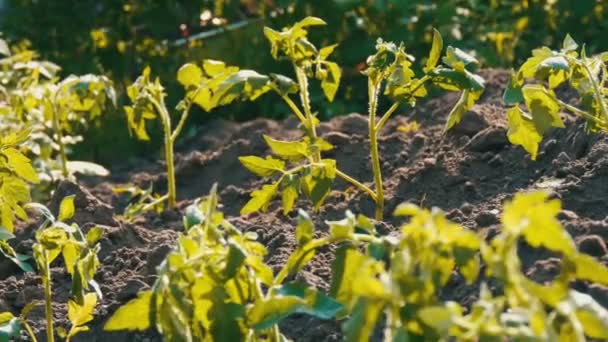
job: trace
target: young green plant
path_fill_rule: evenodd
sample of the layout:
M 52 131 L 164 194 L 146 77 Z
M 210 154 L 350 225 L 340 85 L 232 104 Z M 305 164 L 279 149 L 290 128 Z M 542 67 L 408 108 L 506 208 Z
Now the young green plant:
M 219 61 L 205 60 L 202 65 L 188 64 L 181 68 L 178 78 L 187 90 L 187 97 L 207 111 L 229 104 L 236 100 L 253 100 L 271 91 L 277 93 L 298 119 L 307 134 L 298 141 L 280 141 L 267 136 L 263 137 L 277 158 L 270 156 L 263 158 L 255 156 L 244 156 L 239 159 L 247 169 L 262 177 L 278 176 L 277 180 L 253 192 L 250 200 L 243 208 L 241 212 L 245 214 L 266 209 L 269 203 L 278 192 L 282 193 L 284 213 L 289 213 L 293 208 L 295 202 L 302 192 L 312 199 L 315 208 L 319 207 L 327 196 L 336 177 L 341 177 L 374 197 L 373 191 L 363 184 L 336 168 L 335 160 L 322 158 L 321 153 L 333 149 L 332 145 L 317 136 L 316 129 L 319 122 L 311 108 L 309 84 L 309 78 L 315 78 L 319 80 L 325 96 L 329 101 L 333 101 L 340 83 L 341 71 L 338 65 L 328 59 L 337 45 L 332 45 L 319 49 L 307 39 L 308 27 L 326 25 L 320 18 L 308 17 L 279 33 L 267 27 L 264 32 L 271 44 L 271 51 L 274 59 L 290 61 L 297 81 L 278 74 L 263 75 L 251 70 L 242 70 Z M 292 98 L 294 94 L 300 95 L 301 109 Z
M 261 177 L 277 177 L 274 181 L 253 192 L 250 200 L 242 209 L 242 214 L 265 210 L 277 193 L 281 192 L 284 212 L 289 214 L 301 192 L 311 198 L 316 209 L 320 207 L 329 193 L 334 179 L 340 177 L 369 195 L 376 203 L 376 219 L 382 219 L 384 211 L 384 198 L 378 142 L 378 133 L 403 102 L 414 106 L 417 99 L 427 96 L 427 82 L 447 90 L 462 91 L 462 96 L 449 116 L 446 129 L 453 127 L 480 96 L 484 88 L 483 79 L 469 71 L 478 63 L 473 57 L 460 50 L 448 47 L 443 66 L 438 65 L 443 45 L 440 33 L 435 30 L 431 54 L 424 68 L 425 74 L 417 79 L 411 67 L 413 57 L 405 53 L 405 49 L 392 43 L 378 42 L 376 54 L 368 58 L 369 67 L 365 72 L 369 81 L 369 135 L 371 160 L 375 186 L 374 190 L 340 170 L 333 159 L 324 159 L 321 153 L 330 150 L 334 147 L 317 135 L 316 128 L 319 122 L 311 108 L 309 85 L 309 77 L 320 80 L 322 89 L 328 101 L 333 101 L 340 83 L 341 70 L 338 64 L 329 60 L 337 45 L 331 45 L 319 49 L 307 39 L 308 27 L 326 25 L 320 18 L 309 17 L 279 32 L 265 27 L 264 34 L 271 44 L 271 53 L 276 60 L 288 60 L 293 66 L 296 82 L 283 75 L 270 74 L 266 76 L 251 70 L 240 70 L 217 61 L 206 60 L 201 67 L 191 64 L 183 68 L 182 85 L 193 88 L 189 91 L 190 98 L 208 111 L 238 99 L 253 100 L 270 91 L 276 92 L 300 121 L 307 135 L 297 141 L 280 141 L 268 136 L 263 137 L 274 155 L 263 158 L 255 156 L 240 157 L 243 166 Z M 385 93 L 394 103 L 382 117 L 377 118 L 378 98 L 383 88 Z M 292 99 L 291 95 L 298 93 L 302 110 Z
M 217 209 L 218 201 L 215 186 L 208 197 L 189 207 L 184 218 L 186 232 L 178 237 L 177 245 L 158 269 L 158 278 L 151 290 L 140 292 L 138 297 L 117 310 L 105 325 L 104 330 L 145 330 L 153 326 L 161 333 L 166 341 L 201 341 L 205 340 L 226 341 L 266 341 L 279 342 L 287 339 L 279 330 L 278 323 L 287 316 L 298 313 L 311 315 L 323 319 L 329 319 L 342 309 L 341 305 L 312 287 L 296 282 L 285 282 L 288 275 L 296 273 L 310 261 L 310 256 L 314 254 L 314 247 L 305 251 L 299 248 L 296 257 L 291 259 L 280 273 L 274 276 L 271 267 L 263 262 L 267 249 L 255 240 L 257 236 L 253 233 L 243 233 L 236 228 Z M 308 218 L 299 231 L 303 231 L 301 240 L 312 238 L 312 224 Z
M 57 333 L 68 341 L 77 333 L 88 330 L 86 324 L 92 320 L 92 315 L 98 299 L 102 297 L 99 285 L 93 278 L 100 265 L 97 255 L 100 247 L 98 242 L 102 235 L 103 231 L 101 227 L 96 226 L 92 228 L 85 234 L 75 223 L 69 224 L 64 222 L 71 219 L 75 213 L 74 196 L 68 196 L 62 200 L 57 218 L 45 207 L 39 204 L 33 203 L 27 204 L 28 208 L 36 209 L 44 215 L 45 221 L 36 233 L 36 242 L 33 247 L 33 255 L 42 278 L 42 282 L 44 291 L 47 341 L 54 342 L 55 331 L 53 321 L 51 264 L 61 255 L 68 273 L 72 278 L 71 298 L 68 303 L 68 317 L 72 324 L 71 330 L 67 331 L 61 328 L 57 329 Z M 94 292 L 87 292 L 91 287 Z
M 37 302 L 31 302 L 24 307 L 18 317 L 14 316 L 11 312 L 0 312 L 0 342 L 7 342 L 18 339 L 20 336 L 23 328 L 32 342 L 37 342 L 37 339 L 32 328 L 26 319 L 29 312 L 36 306 Z
M 544 135 L 553 127 L 561 128 L 566 127 L 559 113 L 563 110 L 582 118 L 586 121 L 586 129 L 591 132 L 608 131 L 608 106 L 606 82 L 608 78 L 608 70 L 606 66 L 608 59 L 608 51 L 594 56 L 587 56 L 584 45 L 580 50 L 578 45 L 569 35 L 563 40 L 562 48 L 558 51 L 554 51 L 546 47 L 536 49 L 532 52 L 533 56 L 529 58 L 511 78 L 504 95 L 504 101 L 514 106 L 507 111 L 508 127 L 508 139 L 513 144 L 522 146 L 530 155 L 533 160 L 537 158 L 540 143 Z M 567 101 L 560 99 L 556 94 L 555 89 L 566 84 L 577 93 L 580 100 L 579 107 Z M 535 82 L 528 82 L 531 78 Z
M 37 174 L 31 163 L 30 159 L 24 155 L 21 151 L 23 144 L 27 142 L 30 132 L 26 130 L 27 131 L 15 132 L 0 137 L 0 254 L 11 260 L 26 272 L 33 271 L 32 267 L 25 261 L 30 257 L 16 253 L 7 241 L 14 238 L 14 223 L 17 218 L 27 220 L 27 214 L 24 209 L 24 204 L 31 202 L 30 189 L 29 184 L 35 184 L 39 182 Z
M 608 268 L 592 257 L 577 251 L 573 240 L 557 219 L 561 206 L 559 200 L 550 200 L 548 194 L 540 192 L 518 194 L 505 204 L 502 216 L 502 231 L 487 243 L 475 233 L 447 220 L 444 213 L 437 209 L 425 210 L 411 204 L 404 204 L 397 207 L 395 215 L 409 217 L 409 222 L 402 227 L 400 236 L 379 237 L 380 243 L 369 243 L 364 250 L 358 246 L 344 245 L 337 250 L 332 272 L 331 296 L 344 305 L 347 318 L 342 327 L 346 341 L 368 341 L 378 326 L 383 327 L 384 341 L 404 340 L 439 341 L 586 341 L 586 337 L 602 340 L 608 339 L 608 311 L 590 296 L 569 288 L 574 281 L 588 281 L 603 285 L 608 284 Z M 522 240 L 533 248 L 541 248 L 562 256 L 560 274 L 543 284 L 530 279 L 523 273 L 518 248 Z M 453 278 L 455 269 L 469 285 L 481 281 L 480 297 L 466 310 L 459 303 L 441 300 L 443 290 Z M 490 290 L 485 283 L 502 284 Z M 485 276 L 480 274 L 483 259 Z
M 433 30 L 433 41 L 430 54 L 423 68 L 423 75 L 417 77 L 412 67 L 416 58 L 406 53 L 403 43 L 398 46 L 391 42 L 378 41 L 375 54 L 368 57 L 367 62 L 367 69 L 362 72 L 368 77 L 369 117 L 368 133 L 369 137 L 371 165 L 375 187 L 374 196 L 376 204 L 375 219 L 383 220 L 384 210 L 384 190 L 378 142 L 379 133 L 393 114 L 404 104 L 414 107 L 418 99 L 425 98 L 428 94 L 427 88 L 431 85 L 450 91 L 462 91 L 461 97 L 449 114 L 445 128 L 448 130 L 460 121 L 463 114 L 474 105 L 484 91 L 484 79 L 472 72 L 478 63 L 476 59 L 458 48 L 448 47 L 445 55 L 442 60 L 444 65 L 439 63 L 443 47 L 443 41 L 439 31 Z M 381 93 L 391 100 L 392 104 L 382 116 L 378 117 L 379 97 Z
M 111 82 L 107 77 L 94 75 L 70 76 L 61 81 L 57 75 L 61 68 L 50 62 L 36 60 L 36 53 L 28 50 L 11 55 L 10 50 L 6 49 L 2 54 L 9 54 L 0 60 L 3 68 L 0 72 L 3 82 L 0 88 L 0 132 L 28 129 L 32 131 L 32 138 L 28 143 L 29 153 L 35 155 L 36 169 L 50 181 L 60 178 L 66 178 L 77 172 L 85 174 L 107 175 L 108 171 L 102 167 L 93 163 L 80 161 L 68 161 L 68 145 L 79 143 L 83 138 L 79 133 L 80 128 L 96 124 L 110 100 L 115 106 L 116 98 Z
M 185 125 L 195 98 L 202 90 L 202 86 L 195 82 L 196 74 L 192 73 L 188 63 L 178 71 L 178 80 L 183 84 L 188 84 L 192 86 L 188 95 L 177 105 L 177 109 L 181 111 L 181 116 L 177 125 L 173 129 L 171 116 L 165 101 L 166 93 L 158 78 L 151 80 L 151 69 L 147 66 L 141 76 L 126 90 L 132 105 L 124 107 L 130 132 L 140 140 L 149 141 L 150 137 L 146 129 L 146 121 L 159 118 L 162 124 L 164 140 L 164 154 L 167 172 L 167 194 L 149 203 L 148 208 L 154 208 L 157 204 L 167 201 L 168 207 L 172 209 L 176 207 L 177 199 L 174 158 L 174 145 Z

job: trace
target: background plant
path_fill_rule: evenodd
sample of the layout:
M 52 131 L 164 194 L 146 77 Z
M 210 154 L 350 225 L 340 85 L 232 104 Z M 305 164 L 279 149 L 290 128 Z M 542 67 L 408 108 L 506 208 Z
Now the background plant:
M 57 328 L 57 333 L 68 341 L 78 333 L 89 330 L 86 324 L 93 319 L 93 314 L 98 298 L 102 298 L 100 287 L 94 279 L 95 274 L 100 265 L 97 255 L 100 249 L 98 242 L 103 232 L 102 228 L 97 226 L 92 228 L 85 234 L 75 223 L 69 224 L 65 222 L 73 217 L 75 213 L 74 196 L 68 196 L 62 200 L 57 218 L 43 205 L 32 203 L 27 206 L 41 212 L 45 218 L 45 221 L 35 234 L 36 242 L 33 247 L 33 254 L 41 277 L 44 290 L 46 322 L 46 331 L 47 341 L 54 341 L 55 330 L 53 322 L 51 265 L 58 257 L 62 256 L 67 272 L 72 278 L 71 298 L 68 303 L 68 318 L 72 325 L 69 332 L 62 328 Z
M 528 59 L 512 77 L 504 95 L 505 102 L 515 105 L 507 113 L 509 128 L 508 136 L 511 143 L 520 145 L 530 154 L 532 159 L 536 159 L 540 142 L 547 131 L 553 127 L 561 128 L 565 127 L 559 112 L 564 110 L 583 118 L 586 122 L 585 129 L 591 132 L 604 131 L 608 130 L 608 100 L 606 99 L 608 72 L 605 64 L 608 59 L 608 52 L 588 57 L 585 46 L 578 51 L 579 46 L 570 35 L 567 35 L 559 51 L 554 51 L 546 47 L 536 49 L 532 52 L 533 56 Z M 565 84 L 578 93 L 579 103 L 575 105 L 558 97 L 555 90 Z M 520 103 L 525 105 L 526 111 L 522 110 Z M 528 83 L 530 79 L 538 81 Z
M 209 59 L 217 59 L 263 72 L 271 71 L 286 74 L 291 70 L 289 63 L 278 64 L 269 56 L 258 53 L 269 46 L 258 34 L 263 26 L 283 27 L 307 16 L 324 17 L 330 25 L 313 34 L 313 40 L 325 44 L 340 43 L 332 56 L 343 68 L 344 82 L 336 101 L 325 105 L 321 90 L 310 89 L 313 107 L 323 104 L 325 110 L 318 115 L 321 120 L 360 110 L 367 97 L 367 82 L 358 76 L 363 62 L 379 36 L 388 41 L 405 42 L 411 55 L 421 56 L 427 53 L 426 45 L 431 43 L 433 26 L 441 32 L 447 45 L 457 46 L 466 51 L 475 51 L 474 56 L 487 66 L 508 66 L 524 61 L 533 47 L 557 44 L 556 37 L 562 37 L 569 32 L 578 40 L 588 42 L 587 52 L 605 51 L 608 47 L 602 38 L 608 24 L 607 5 L 593 0 L 560 1 L 514 0 L 510 1 L 456 0 L 437 1 L 423 0 L 406 1 L 400 0 L 374 1 L 360 0 L 338 1 L 297 0 L 291 1 L 200 1 L 182 0 L 162 1 L 140 0 L 100 2 L 96 0 L 49 2 L 22 0 L 5 0 L 1 9 L 3 16 L 0 27 L 10 41 L 26 40 L 41 53 L 43 59 L 52 60 L 63 66 L 66 74 L 106 74 L 117 86 L 120 100 L 126 98 L 125 89 L 143 68 L 149 65 L 164 82 L 171 104 L 180 100 L 179 85 L 173 77 L 175 70 L 186 61 Z M 103 134 L 91 133 L 83 143 L 74 147 L 74 158 L 89 159 L 107 165 L 135 156 L 148 156 L 157 151 L 162 143 L 162 125 L 150 126 L 151 144 L 131 144 L 128 133 L 119 124 L 123 118 L 121 110 L 104 115 L 101 122 Z M 262 116 L 281 118 L 288 114 L 290 108 L 268 96 L 260 101 L 244 103 L 220 111 L 222 117 L 241 120 Z M 195 134 L 197 126 L 214 117 L 210 115 L 197 115 L 186 130 L 187 135 Z M 252 46 L 236 53 L 232 46 Z M 120 158 L 112 153 L 114 149 L 123 151 Z M 102 146 L 114 146 L 107 150 Z
M 14 132 L 0 137 L 0 254 L 11 260 L 23 270 L 27 272 L 33 270 L 26 260 L 30 257 L 16 253 L 14 249 L 9 245 L 7 241 L 14 238 L 14 223 L 17 218 L 26 220 L 28 216 L 23 206 L 31 201 L 30 190 L 30 183 L 39 183 L 39 178 L 30 161 L 21 151 L 21 147 L 28 139 L 29 135 L 29 131 L 22 131 L 20 132 Z
M 124 107 L 130 132 L 141 140 L 150 140 L 146 128 L 147 121 L 159 118 L 163 126 L 164 138 L 164 153 L 167 172 L 167 194 L 149 204 L 150 208 L 166 200 L 169 208 L 174 209 L 176 205 L 177 196 L 174 159 L 174 145 L 182 130 L 188 118 L 192 105 L 203 92 L 204 84 L 200 84 L 196 77 L 203 77 L 199 74 L 193 73 L 191 64 L 185 64 L 178 72 L 177 79 L 186 86 L 191 86 L 191 90 L 183 100 L 177 105 L 177 109 L 181 111 L 181 117 L 174 129 L 171 122 L 172 118 L 165 102 L 166 94 L 158 76 L 153 82 L 150 77 L 151 71 L 147 66 L 141 75 L 127 90 L 132 105 Z
M 68 146 L 80 142 L 83 138 L 80 134 L 84 128 L 97 124 L 109 100 L 115 104 L 116 96 L 110 80 L 103 76 L 86 75 L 82 76 L 70 76 L 60 81 L 57 75 L 60 69 L 56 64 L 44 61 L 38 61 L 36 53 L 27 49 L 15 49 L 11 52 L 3 40 L 0 45 L 6 47 L 1 53 L 7 57 L 0 59 L 2 83 L 0 87 L 0 122 L 5 132 L 28 129 L 32 131 L 30 140 L 27 144 L 27 153 L 34 157 L 36 167 L 40 175 L 47 183 L 59 178 L 66 178 L 75 172 L 105 175 L 108 171 L 95 164 L 86 162 L 69 162 L 67 158 Z M 55 161 L 56 156 L 60 161 Z

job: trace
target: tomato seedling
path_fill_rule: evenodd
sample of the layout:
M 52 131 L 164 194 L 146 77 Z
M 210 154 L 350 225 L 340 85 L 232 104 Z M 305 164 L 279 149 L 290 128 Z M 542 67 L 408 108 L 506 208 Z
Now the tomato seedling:
M 256 235 L 251 233 L 241 233 L 217 210 L 218 200 L 214 187 L 209 196 L 188 208 L 184 220 L 186 232 L 178 238 L 177 245 L 158 269 L 158 278 L 151 290 L 140 292 L 138 297 L 117 310 L 105 325 L 104 330 L 144 330 L 154 326 L 167 341 L 192 341 L 213 340 L 222 341 L 261 340 L 278 342 L 287 339 L 279 332 L 278 323 L 284 318 L 295 313 L 303 313 L 326 319 L 333 317 L 342 308 L 338 303 L 311 287 L 295 282 L 284 283 L 286 274 L 296 272 L 311 259 L 295 260 L 286 266 L 287 270 L 274 277 L 271 267 L 263 262 L 267 251 L 263 245 L 255 241 Z
M 462 91 L 462 96 L 449 116 L 446 130 L 455 125 L 480 96 L 484 89 L 484 79 L 468 70 L 477 64 L 475 58 L 458 49 L 449 47 L 443 60 L 444 66 L 438 65 L 443 45 L 440 34 L 435 30 L 431 53 L 424 68 L 424 76 L 417 78 L 411 68 L 414 58 L 406 53 L 402 45 L 378 41 L 376 54 L 368 58 L 368 67 L 364 72 L 369 81 L 369 136 L 371 160 L 375 186 L 374 190 L 339 169 L 334 159 L 323 159 L 322 152 L 332 150 L 333 146 L 318 136 L 316 130 L 319 123 L 311 107 L 309 85 L 312 78 L 319 80 L 326 99 L 333 102 L 340 84 L 341 72 L 339 65 L 329 59 L 337 45 L 331 45 L 318 49 L 307 37 L 309 27 L 325 25 L 323 19 L 309 17 L 279 32 L 267 27 L 263 31 L 271 46 L 271 54 L 276 60 L 288 60 L 293 66 L 296 82 L 283 75 L 263 75 L 251 70 L 240 70 L 236 67 L 226 66 L 223 62 L 204 60 L 202 67 L 191 64 L 182 68 L 182 84 L 193 87 L 189 96 L 208 111 L 239 99 L 253 100 L 270 91 L 275 91 L 294 113 L 304 128 L 306 135 L 298 141 L 280 141 L 268 136 L 263 137 L 274 155 L 263 158 L 255 156 L 245 156 L 240 158 L 243 165 L 252 172 L 263 177 L 277 177 L 274 181 L 253 192 L 250 200 L 240 212 L 245 214 L 266 209 L 277 193 L 281 193 L 284 213 L 289 214 L 301 192 L 312 199 L 314 208 L 318 209 L 326 198 L 336 177 L 342 178 L 370 196 L 376 203 L 376 219 L 382 220 L 384 209 L 384 195 L 378 147 L 378 133 L 403 102 L 413 107 L 418 99 L 427 96 L 427 82 L 444 89 L 454 91 Z M 395 104 L 377 121 L 378 98 L 384 85 L 384 92 Z M 301 108 L 291 99 L 292 94 L 299 94 Z
M 39 204 L 33 203 L 28 204 L 28 207 L 40 211 L 46 219 L 35 235 L 36 242 L 33 247 L 33 255 L 42 278 L 45 302 L 46 326 L 47 341 L 53 342 L 55 333 L 53 321 L 51 264 L 61 255 L 65 264 L 66 270 L 72 278 L 71 298 L 68 303 L 68 317 L 72 325 L 71 330 L 57 329 L 58 334 L 68 341 L 79 332 L 88 330 L 86 324 L 93 319 L 92 315 L 98 299 L 102 297 L 99 285 L 93 278 L 100 265 L 97 255 L 100 249 L 99 242 L 104 230 L 96 225 L 85 234 L 75 223 L 71 224 L 64 223 L 75 215 L 74 196 L 68 196 L 62 200 L 57 218 L 45 207 Z M 91 287 L 94 292 L 87 292 Z
M 508 139 L 513 144 L 522 146 L 530 155 L 533 161 L 537 158 L 540 143 L 547 132 L 553 127 L 560 128 L 566 127 L 560 115 L 560 111 L 564 110 L 586 120 L 586 130 L 591 132 L 608 131 L 608 102 L 605 95 L 607 91 L 608 70 L 605 64 L 608 60 L 608 51 L 594 56 L 588 56 L 584 46 L 579 50 L 579 46 L 571 36 L 567 35 L 563 42 L 561 50 L 555 51 L 545 47 L 533 50 L 532 57 L 528 58 L 516 73 L 512 72 L 511 78 L 504 95 L 504 101 L 514 106 L 507 111 L 508 127 Z M 580 100 L 579 107 L 559 98 L 555 89 L 563 85 L 567 85 L 577 93 Z M 531 78 L 535 82 L 528 82 Z
M 186 97 L 177 105 L 177 109 L 181 111 L 181 117 L 176 127 L 172 128 L 171 117 L 165 101 L 166 93 L 158 78 L 151 80 L 151 69 L 146 66 L 141 76 L 126 90 L 132 105 L 124 107 L 127 116 L 128 126 L 131 133 L 141 140 L 148 141 L 150 137 L 146 129 L 146 122 L 158 117 L 162 123 L 164 140 L 164 154 L 167 172 L 167 194 L 149 203 L 150 208 L 167 200 L 168 207 L 172 209 L 176 207 L 177 199 L 174 158 L 174 144 L 181 132 L 186 122 L 195 98 L 199 92 L 202 92 L 203 86 L 192 80 L 195 75 L 191 75 L 188 63 L 178 71 L 178 81 L 188 87 L 189 91 Z
M 35 155 L 35 164 L 40 175 L 50 182 L 59 178 L 66 178 L 77 172 L 87 174 L 106 175 L 108 171 L 102 167 L 93 163 L 80 161 L 68 161 L 68 146 L 82 141 L 83 137 L 78 134 L 80 129 L 97 123 L 109 101 L 115 105 L 116 97 L 112 83 L 107 77 L 92 75 L 77 76 L 73 75 L 61 80 L 57 75 L 61 68 L 53 63 L 38 60 L 35 52 L 27 50 L 11 55 L 7 48 L 8 56 L 0 59 L 0 63 L 3 67 L 0 73 L 4 83 L 0 87 L 0 117 L 1 129 L 6 132 L 28 130 L 32 131 L 31 138 L 27 145 L 28 153 Z

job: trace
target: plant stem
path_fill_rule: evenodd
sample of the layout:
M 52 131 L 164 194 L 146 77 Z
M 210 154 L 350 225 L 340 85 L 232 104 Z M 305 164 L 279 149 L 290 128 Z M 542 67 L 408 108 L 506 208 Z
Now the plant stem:
M 585 111 L 564 102 L 562 100 L 556 99 L 559 104 L 571 112 L 584 118 L 595 122 L 599 124 L 608 126 L 608 122 L 607 122 L 596 117 L 590 114 Z
M 376 125 L 376 131 L 379 132 L 383 127 L 389 119 L 399 107 L 401 103 L 396 101 L 387 111 L 381 118 Z M 431 79 L 431 76 L 426 75 L 416 82 L 419 83 L 411 90 L 406 101 L 409 101 L 414 95 L 427 81 Z
M 160 118 L 162 122 L 164 135 L 164 150 L 167 173 L 167 186 L 168 190 L 167 195 L 168 207 L 173 210 L 176 206 L 176 188 L 175 175 L 174 162 L 173 143 L 171 125 L 171 119 L 164 102 L 164 98 L 162 96 L 159 102 L 154 99 L 150 99 L 151 102 L 156 108 L 159 113 Z
M 309 132 L 310 137 L 313 143 L 317 140 L 315 120 L 311 110 L 308 81 L 305 70 L 298 66 L 294 66 L 300 91 L 299 92 L 302 104 L 307 121 L 306 125 Z M 313 154 L 313 161 L 318 162 L 321 160 L 320 151 L 315 151 Z
M 145 212 L 151 209 L 155 206 L 167 200 L 168 199 L 168 195 L 164 195 L 147 204 L 142 208 L 142 212 Z
M 21 323 L 25 328 L 26 331 L 32 342 L 36 342 L 38 341 L 31 327 L 27 321 L 23 318 L 22 320 L 21 318 Z
M 381 118 L 378 122 L 375 127 L 376 132 L 379 132 L 383 127 L 391 116 L 399 108 L 400 104 L 399 102 L 395 102 L 387 111 Z
M 59 146 L 59 151 L 61 162 L 62 174 L 65 178 L 69 177 L 69 172 L 67 166 L 67 157 L 63 140 L 63 133 L 60 125 L 59 118 L 59 114 L 55 105 L 53 103 L 53 128 L 57 137 L 57 142 Z
M 361 190 L 369 194 L 373 201 L 376 202 L 376 193 L 371 189 L 362 183 L 355 179 L 338 169 L 336 169 L 336 175 L 351 183 L 351 184 L 355 186 Z
M 597 82 L 587 64 L 583 61 L 583 63 L 581 63 L 583 66 L 588 75 L 588 76 L 592 83 L 597 101 L 603 116 L 605 120 L 608 120 L 608 111 L 603 100 L 602 92 L 601 91 Z
M 384 198 L 383 185 L 377 140 L 378 136 L 376 129 L 376 118 L 378 95 L 380 84 L 370 79 L 368 81 L 369 111 L 369 130 L 370 148 L 373 176 L 374 176 L 376 199 L 376 203 L 375 220 L 382 220 L 384 211 Z
M 186 122 L 189 115 L 192 104 L 192 101 L 189 101 L 182 113 L 180 120 L 178 124 L 175 129 L 171 135 L 171 139 L 174 143 L 181 132 Z
M 48 251 L 44 251 L 45 262 L 45 266 L 44 273 L 42 278 L 44 290 L 45 302 L 46 327 L 47 333 L 47 342 L 54 342 L 54 333 L 53 320 L 52 303 L 51 280 L 50 265 L 48 261 Z
M 289 97 L 285 95 L 281 95 L 281 97 L 284 101 L 290 108 L 292 111 L 296 116 L 305 126 L 308 125 L 306 117 L 304 115 L 293 101 Z

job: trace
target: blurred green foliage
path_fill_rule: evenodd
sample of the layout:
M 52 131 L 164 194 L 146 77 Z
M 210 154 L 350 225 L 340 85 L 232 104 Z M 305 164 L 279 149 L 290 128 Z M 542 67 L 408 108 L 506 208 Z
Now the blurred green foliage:
M 336 41 L 340 43 L 334 57 L 343 67 L 344 82 L 337 97 L 347 101 L 328 104 L 324 100 L 320 88 L 312 92 L 312 101 L 324 110 L 317 115 L 322 119 L 353 111 L 364 111 L 367 82 L 359 74 L 378 37 L 391 41 L 403 41 L 410 54 L 426 55 L 432 38 L 432 27 L 438 28 L 448 44 L 454 44 L 472 53 L 487 66 L 509 66 L 521 62 L 533 48 L 543 45 L 554 47 L 568 32 L 578 41 L 586 41 L 589 53 L 608 49 L 608 43 L 601 35 L 608 27 L 608 3 L 598 0 L 315 0 L 305 1 L 265 0 L 130 0 L 71 0 L 53 1 L 31 0 L 5 0 L 0 19 L 0 29 L 9 40 L 31 45 L 44 58 L 61 65 L 65 74 L 102 73 L 113 79 L 120 94 L 147 64 L 162 78 L 173 97 L 168 99 L 169 106 L 174 106 L 181 95 L 175 76 L 180 64 L 210 58 L 223 60 L 230 64 L 266 72 L 271 70 L 289 75 L 290 63 L 278 64 L 266 53 L 270 47 L 261 33 L 263 26 L 281 28 L 309 15 L 323 18 L 330 25 L 311 35 L 311 40 L 321 45 Z M 133 145 L 124 124 L 124 113 L 120 110 L 106 116 L 105 127 L 92 135 L 81 153 L 105 163 L 113 161 L 113 150 L 119 149 L 133 155 L 159 150 L 157 145 Z M 231 119 L 244 120 L 260 116 L 283 117 L 289 110 L 273 98 L 266 98 L 258 102 L 245 104 L 212 114 Z M 198 112 L 193 117 L 185 134 L 194 134 L 195 128 L 211 116 Z M 153 134 L 160 135 L 160 127 L 155 127 Z

